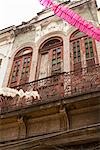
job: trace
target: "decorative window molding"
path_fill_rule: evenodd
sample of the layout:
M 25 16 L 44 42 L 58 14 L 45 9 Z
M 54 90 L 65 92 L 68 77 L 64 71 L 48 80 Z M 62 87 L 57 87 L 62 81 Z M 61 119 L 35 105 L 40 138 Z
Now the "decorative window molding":
M 57 37 L 53 37 L 46 40 L 46 41 L 42 43 L 39 49 L 40 54 L 41 53 L 45 53 L 46 50 L 47 52 L 51 50 L 50 49 L 60 46 L 64 45 L 63 44 L 63 42 L 61 38 Z

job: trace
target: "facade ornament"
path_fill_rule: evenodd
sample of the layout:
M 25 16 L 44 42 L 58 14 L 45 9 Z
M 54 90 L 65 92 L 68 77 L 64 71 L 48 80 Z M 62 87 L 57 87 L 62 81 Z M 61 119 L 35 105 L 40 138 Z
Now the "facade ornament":
M 21 27 L 16 28 L 15 33 L 16 37 L 18 34 L 21 34 L 34 30 L 34 25 L 32 24 L 29 25 L 23 24 L 22 23 Z
M 64 32 L 62 33 L 66 34 L 68 29 L 69 29 L 69 25 L 63 21 L 59 21 L 57 22 L 55 21 L 54 23 L 54 21 L 50 23 L 46 26 L 45 27 L 39 26 L 36 28 L 35 41 L 36 42 L 42 37 L 47 34 L 58 31 Z

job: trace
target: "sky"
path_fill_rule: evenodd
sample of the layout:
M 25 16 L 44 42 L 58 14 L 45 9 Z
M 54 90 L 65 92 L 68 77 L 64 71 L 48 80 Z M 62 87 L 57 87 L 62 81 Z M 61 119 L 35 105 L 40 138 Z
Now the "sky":
M 35 16 L 37 15 L 35 14 L 43 9 L 44 8 L 40 5 L 39 0 L 0 0 L 0 30 L 7 27 L 14 25 L 20 25 L 24 20 L 25 22 L 30 20 Z M 98 5 L 100 8 L 100 0 L 97 0 Z

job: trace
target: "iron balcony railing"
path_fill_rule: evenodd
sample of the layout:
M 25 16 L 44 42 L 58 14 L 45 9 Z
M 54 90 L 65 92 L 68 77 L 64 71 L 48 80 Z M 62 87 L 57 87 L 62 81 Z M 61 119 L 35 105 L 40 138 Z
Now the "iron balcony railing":
M 95 91 L 100 89 L 100 66 L 98 65 L 96 66 L 92 66 L 87 68 L 83 68 L 83 69 L 79 71 L 79 70 L 73 72 L 63 73 L 58 74 L 48 77 L 38 80 L 15 87 L 13 88 L 19 89 L 17 90 L 22 89 L 25 91 L 31 91 L 29 90 L 37 91 L 39 92 L 40 98 L 35 100 L 31 98 L 29 99 L 22 98 L 20 101 L 20 103 L 18 103 L 19 99 L 20 98 L 16 96 L 15 98 L 3 96 L 1 94 L 0 99 L 0 112 L 2 113 L 10 111 L 14 111 L 19 109 L 26 108 L 35 104 L 39 104 L 37 103 L 42 102 L 48 101 L 55 100 L 68 97 L 71 96 L 73 96 L 81 94 L 86 94 L 84 93 Z

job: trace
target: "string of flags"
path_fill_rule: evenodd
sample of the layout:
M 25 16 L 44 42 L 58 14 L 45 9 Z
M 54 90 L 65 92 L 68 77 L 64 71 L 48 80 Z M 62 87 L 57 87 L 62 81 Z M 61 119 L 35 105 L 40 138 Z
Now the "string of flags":
M 47 8 L 50 8 L 54 13 L 54 14 L 67 22 L 71 25 L 75 27 L 81 31 L 82 32 L 98 41 L 100 41 L 100 29 L 99 27 L 95 27 L 92 23 L 86 20 L 79 15 L 71 9 L 66 6 L 61 5 L 53 3 L 53 1 L 51 0 L 39 0 L 41 4 Z

